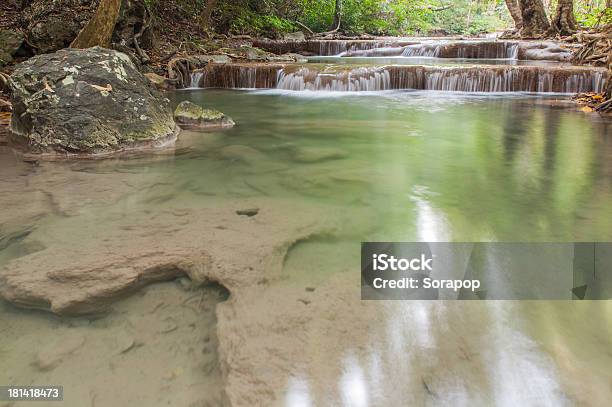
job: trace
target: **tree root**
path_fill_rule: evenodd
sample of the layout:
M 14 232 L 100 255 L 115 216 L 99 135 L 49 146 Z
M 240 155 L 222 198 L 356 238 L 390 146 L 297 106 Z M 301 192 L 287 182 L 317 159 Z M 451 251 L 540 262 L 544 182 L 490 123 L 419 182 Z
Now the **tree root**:
M 184 88 L 190 82 L 192 67 L 196 65 L 196 61 L 191 58 L 187 57 L 177 57 L 170 60 L 167 65 L 167 70 L 169 79 L 175 82 L 178 88 Z
M 4 92 L 9 89 L 8 88 L 9 75 L 6 74 L 2 72 L 0 72 L 0 92 Z
M 577 33 L 566 39 L 569 41 L 574 41 L 583 44 L 582 47 L 575 51 L 573 58 L 573 62 L 580 64 L 605 65 L 607 64 L 610 52 L 612 52 L 612 27 L 608 26 L 603 29 L 599 32 L 589 33 Z
M 595 111 L 600 112 L 612 112 L 612 99 L 610 99 L 600 104 L 597 108 L 596 106 Z

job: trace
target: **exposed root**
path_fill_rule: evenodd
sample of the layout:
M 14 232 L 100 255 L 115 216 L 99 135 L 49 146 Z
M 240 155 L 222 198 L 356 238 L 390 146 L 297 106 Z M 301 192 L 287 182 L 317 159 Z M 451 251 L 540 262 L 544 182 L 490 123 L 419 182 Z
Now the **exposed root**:
M 605 102 L 599 105 L 595 110 L 598 112 L 605 112 L 607 113 L 612 112 L 612 99 L 610 99 Z
M 196 65 L 196 61 L 191 58 L 187 57 L 177 57 L 170 60 L 167 65 L 167 70 L 169 79 L 175 81 L 178 88 L 184 88 L 189 83 L 190 79 L 190 74 L 192 70 L 192 67 Z
M 612 26 L 608 26 L 603 28 L 600 32 L 593 32 L 589 33 L 581 32 L 566 38 L 566 40 L 584 44 L 574 53 L 573 62 L 580 64 L 590 64 L 594 65 L 605 66 L 608 62 L 609 55 L 612 51 Z
M 152 15 L 147 5 L 146 1 L 143 1 L 144 10 L 143 23 L 139 32 L 134 35 L 133 40 L 134 47 L 142 63 L 146 64 L 150 62 L 150 57 L 140 48 L 139 41 L 142 36 L 150 27 L 152 19 Z

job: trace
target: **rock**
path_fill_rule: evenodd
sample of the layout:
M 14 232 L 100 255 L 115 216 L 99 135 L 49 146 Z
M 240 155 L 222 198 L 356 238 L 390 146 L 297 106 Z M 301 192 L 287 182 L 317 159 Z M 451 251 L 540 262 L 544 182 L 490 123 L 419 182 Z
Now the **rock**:
M 232 58 L 244 60 L 255 61 L 269 61 L 273 58 L 278 56 L 258 48 L 247 45 L 242 45 L 237 48 L 222 48 L 217 51 L 223 52 L 223 53 Z
M 229 128 L 235 125 L 234 121 L 223 113 L 219 111 L 211 109 L 205 109 L 200 106 L 188 101 L 183 101 L 176 107 L 174 114 L 174 118 L 180 127 L 184 128 L 210 130 L 209 129 Z
M 219 64 L 224 64 L 231 63 L 232 59 L 227 55 L 221 54 L 217 55 L 198 55 L 194 57 L 193 58 L 197 60 L 201 65 L 204 65 L 210 62 L 212 63 Z
M 67 49 L 56 53 L 36 56 L 17 66 L 9 81 L 13 111 L 11 126 L 13 141 L 32 154 L 48 153 L 75 156 L 105 155 L 122 151 L 166 145 L 175 141 L 178 129 L 172 117 L 169 101 L 153 88 L 125 54 L 98 47 L 83 50 Z
M 308 62 L 308 59 L 304 56 L 300 54 L 294 53 L 285 53 L 287 54 L 283 54 L 281 57 L 287 58 L 298 63 L 304 63 Z
M 288 33 L 283 35 L 283 40 L 288 41 L 305 41 L 305 34 L 301 31 L 296 31 L 298 32 Z
M 557 43 L 551 42 L 522 42 L 519 46 L 519 59 L 524 60 L 543 60 L 563 62 L 569 62 L 572 58 L 572 51 L 561 47 Z
M 251 217 L 256 216 L 259 212 L 259 208 L 249 208 L 247 209 L 241 209 L 236 211 L 236 215 L 237 214 L 241 216 L 246 216 Z
M 17 31 L 9 30 L 0 30 L 0 66 L 2 66 L 12 62 L 13 58 L 17 53 L 21 47 L 24 41 L 24 37 L 22 33 Z
M 41 54 L 53 52 L 68 47 L 83 27 L 89 20 L 93 14 L 94 8 L 91 0 L 33 0 L 29 2 L 29 6 L 23 10 L 23 19 L 26 25 L 28 42 Z
M 144 76 L 159 90 L 163 90 L 165 91 L 175 89 L 175 83 L 167 78 L 166 78 L 155 73 L 145 73 Z
M 65 358 L 79 349 L 85 343 L 85 338 L 80 335 L 71 335 L 66 338 L 61 338 L 54 342 L 48 345 L 37 353 L 35 360 L 33 364 L 35 366 L 42 371 L 47 371 L 55 369 Z

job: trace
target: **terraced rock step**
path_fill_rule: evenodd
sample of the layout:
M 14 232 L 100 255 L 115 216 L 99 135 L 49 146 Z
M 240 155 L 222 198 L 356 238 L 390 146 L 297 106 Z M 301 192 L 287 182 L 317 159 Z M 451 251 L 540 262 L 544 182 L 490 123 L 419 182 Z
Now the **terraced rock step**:
M 606 69 L 581 67 L 492 66 L 423 66 L 419 65 L 405 66 L 357 67 L 309 64 L 305 65 L 267 65 L 237 64 L 235 65 L 212 65 L 205 71 L 196 73 L 200 78 L 198 87 L 237 88 L 273 88 L 297 91 L 377 91 L 407 89 L 476 92 L 545 92 L 562 93 L 599 92 L 604 89 L 608 75 Z
M 295 53 L 308 53 L 313 55 L 326 56 L 332 56 L 351 51 L 364 51 L 379 48 L 393 47 L 399 50 L 403 47 L 410 45 L 419 44 L 419 41 L 394 39 L 392 40 L 321 40 L 287 41 L 263 40 L 254 41 L 253 46 L 271 52 L 278 54 Z
M 460 40 L 327 40 L 283 41 L 261 40 L 254 42 L 254 46 L 279 54 L 292 53 L 299 53 L 323 56 L 342 56 L 346 57 L 365 56 L 411 56 L 449 58 L 487 59 L 544 60 L 566 62 L 571 59 L 571 50 L 560 47 L 557 43 L 549 41 L 492 41 L 474 40 L 470 41 Z

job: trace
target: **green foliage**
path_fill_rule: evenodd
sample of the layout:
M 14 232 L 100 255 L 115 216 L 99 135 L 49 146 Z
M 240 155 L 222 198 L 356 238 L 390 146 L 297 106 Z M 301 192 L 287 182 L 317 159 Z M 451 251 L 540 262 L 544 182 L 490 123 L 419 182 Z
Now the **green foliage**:
M 399 35 L 426 35 L 433 32 L 438 33 L 475 35 L 509 28 L 513 25 L 504 0 L 343 0 L 343 9 L 341 31 L 348 34 Z M 218 0 L 212 15 L 215 30 L 222 33 L 245 34 L 275 38 L 285 33 L 303 29 L 296 22 L 304 24 L 315 32 L 331 31 L 336 0 Z M 599 26 L 612 22 L 612 9 L 604 12 L 606 0 L 575 0 L 575 10 L 578 21 L 585 27 Z M 207 4 L 207 0 L 174 0 L 170 3 L 176 4 L 186 15 L 197 17 Z M 556 0 L 550 0 L 547 12 L 552 15 L 556 7 Z M 159 0 L 144 0 L 150 5 L 163 3 Z
M 605 0 L 595 0 L 593 1 L 577 1 L 575 4 L 575 10 L 577 21 L 583 26 L 588 28 L 599 27 L 603 26 L 607 24 L 612 24 L 612 8 L 605 8 L 606 2 Z
M 378 35 L 406 35 L 426 33 L 430 30 L 435 29 L 457 34 L 476 34 L 510 26 L 510 20 L 503 0 L 345 0 L 342 24 L 342 30 L 348 33 L 366 33 Z M 335 0 L 301 0 L 300 5 L 303 10 L 302 22 L 314 30 L 319 32 L 329 30 L 333 20 Z
M 230 29 L 232 33 L 241 34 L 252 34 L 269 37 L 274 37 L 280 34 L 295 31 L 296 29 L 294 24 L 288 20 L 274 15 L 261 15 L 247 10 L 242 12 L 231 22 Z

